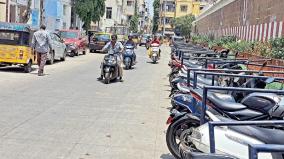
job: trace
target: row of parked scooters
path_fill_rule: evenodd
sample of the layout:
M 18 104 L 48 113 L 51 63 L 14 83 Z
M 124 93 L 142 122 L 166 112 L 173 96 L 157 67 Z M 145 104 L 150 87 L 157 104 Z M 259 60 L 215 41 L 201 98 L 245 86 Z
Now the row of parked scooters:
M 232 54 L 229 50 L 215 51 L 188 43 L 174 41 L 172 46 L 171 57 L 169 64 L 171 71 L 169 75 L 169 80 L 171 88 L 171 105 L 170 115 L 167 121 L 168 127 L 166 135 L 167 146 L 174 157 L 178 159 L 284 159 L 284 95 L 283 85 L 284 78 L 280 78 L 284 72 L 268 71 L 263 71 L 264 68 L 271 67 L 282 68 L 279 66 L 272 66 L 267 64 L 270 59 L 262 59 L 252 60 L 241 58 L 237 58 L 238 54 Z M 255 66 L 259 68 L 258 70 L 248 70 L 247 66 Z

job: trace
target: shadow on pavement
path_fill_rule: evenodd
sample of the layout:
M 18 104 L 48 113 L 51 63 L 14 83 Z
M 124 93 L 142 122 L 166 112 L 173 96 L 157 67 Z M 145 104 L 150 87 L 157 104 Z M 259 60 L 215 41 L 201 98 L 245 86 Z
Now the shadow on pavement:
M 169 154 L 162 154 L 160 157 L 160 159 L 175 159 L 172 155 L 168 153 Z
M 21 73 L 26 74 L 24 71 L 23 67 L 15 66 L 8 66 L 4 67 L 0 67 L 0 72 L 4 72 L 17 73 Z M 38 70 L 36 68 L 32 68 L 32 71 Z

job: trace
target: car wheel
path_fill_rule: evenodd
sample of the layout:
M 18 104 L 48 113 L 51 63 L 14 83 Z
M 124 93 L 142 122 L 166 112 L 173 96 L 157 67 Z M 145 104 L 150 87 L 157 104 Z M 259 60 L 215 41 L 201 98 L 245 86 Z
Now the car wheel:
M 67 51 L 65 50 L 63 54 L 63 57 L 61 57 L 61 61 L 65 61 L 66 59 Z
M 30 73 L 32 70 L 32 62 L 30 59 L 29 63 L 24 65 L 24 72 L 26 73 Z
M 82 51 L 83 55 L 86 55 L 86 50 L 84 50 Z
M 50 60 L 48 62 L 49 66 L 50 65 L 54 64 L 54 60 L 55 56 L 54 58 L 55 55 L 54 50 L 51 54 Z
M 75 56 L 79 56 L 79 51 L 78 49 L 75 53 Z

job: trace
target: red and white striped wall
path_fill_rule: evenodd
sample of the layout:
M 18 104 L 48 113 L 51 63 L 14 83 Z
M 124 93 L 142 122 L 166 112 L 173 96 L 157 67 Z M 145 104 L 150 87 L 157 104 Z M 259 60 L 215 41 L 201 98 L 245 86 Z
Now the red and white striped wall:
M 277 38 L 284 37 L 284 22 L 282 21 L 278 21 L 280 22 L 273 22 L 255 25 L 239 26 L 232 27 L 220 29 L 221 30 L 211 30 L 206 33 L 200 33 L 204 35 L 210 34 L 213 34 L 218 37 L 223 36 L 235 36 L 239 38 L 240 39 L 248 41 L 268 41 L 271 39 Z

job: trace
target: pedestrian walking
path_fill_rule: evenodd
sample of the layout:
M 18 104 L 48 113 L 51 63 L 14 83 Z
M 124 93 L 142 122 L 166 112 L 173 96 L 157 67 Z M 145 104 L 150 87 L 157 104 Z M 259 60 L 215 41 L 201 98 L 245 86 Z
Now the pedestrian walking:
M 38 71 L 38 76 L 43 76 L 44 74 L 44 67 L 46 63 L 48 51 L 52 50 L 51 39 L 49 34 L 46 30 L 46 26 L 45 25 L 41 25 L 40 30 L 34 33 L 32 40 L 32 46 L 35 50 L 37 55 L 37 63 L 39 68 Z

